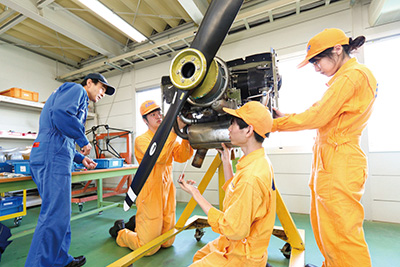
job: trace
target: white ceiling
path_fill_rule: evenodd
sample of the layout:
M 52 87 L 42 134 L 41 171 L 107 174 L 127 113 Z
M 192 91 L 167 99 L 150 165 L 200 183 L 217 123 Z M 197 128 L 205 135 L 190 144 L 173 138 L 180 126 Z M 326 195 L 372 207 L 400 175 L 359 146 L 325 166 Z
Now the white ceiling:
M 113 26 L 84 6 L 77 0 L 0 0 L 0 42 L 11 44 L 45 56 L 54 60 L 72 66 L 75 70 L 57 78 L 66 81 L 73 81 L 81 78 L 88 73 L 94 71 L 103 73 L 130 68 L 136 64 L 169 55 L 190 46 L 197 28 L 211 0 L 99 0 L 146 36 L 150 40 L 139 44 L 129 38 Z M 280 18 L 298 14 L 316 8 L 350 0 L 245 0 L 240 12 L 230 30 L 229 34 L 250 29 L 259 25 L 271 22 Z

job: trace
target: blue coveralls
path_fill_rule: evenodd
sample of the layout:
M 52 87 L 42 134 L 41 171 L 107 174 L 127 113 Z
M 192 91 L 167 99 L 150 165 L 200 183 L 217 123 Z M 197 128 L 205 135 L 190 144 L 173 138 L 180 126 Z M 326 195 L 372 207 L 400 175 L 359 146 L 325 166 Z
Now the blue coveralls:
M 90 143 L 85 135 L 84 124 L 86 120 L 89 98 L 84 88 L 79 84 L 67 82 L 60 86 L 48 99 L 41 113 L 39 124 L 39 134 L 34 143 L 30 156 L 30 166 L 33 179 L 37 186 L 42 202 L 40 213 L 25 266 L 65 266 L 73 260 L 72 256 L 68 254 L 71 238 L 70 224 L 71 210 L 71 170 L 73 162 L 81 163 L 85 156 L 75 150 L 75 141 L 81 148 Z

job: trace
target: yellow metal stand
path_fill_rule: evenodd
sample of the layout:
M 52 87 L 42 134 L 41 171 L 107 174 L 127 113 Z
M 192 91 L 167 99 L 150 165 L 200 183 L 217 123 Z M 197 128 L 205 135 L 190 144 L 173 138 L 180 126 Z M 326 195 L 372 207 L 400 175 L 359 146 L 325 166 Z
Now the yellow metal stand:
M 287 258 L 290 258 L 289 267 L 303 267 L 305 260 L 305 234 L 304 230 L 297 229 L 278 190 L 276 188 L 277 196 L 277 208 L 276 212 L 283 227 L 274 227 L 273 235 L 287 242 L 282 250 L 282 251 Z M 190 216 L 197 204 L 197 203 L 192 197 L 191 199 L 185 208 L 174 228 L 136 250 L 130 253 L 118 260 L 107 266 L 112 267 L 129 266 L 155 247 L 160 245 L 177 234 L 184 230 L 193 229 L 201 229 L 209 226 L 207 221 L 207 217 L 201 216 L 194 216 L 189 219 Z M 219 186 L 219 204 L 221 211 L 224 197 L 224 191 L 222 190 L 222 186 L 225 182 L 222 162 L 218 154 L 214 159 L 198 186 L 198 189 L 202 195 L 218 168 Z

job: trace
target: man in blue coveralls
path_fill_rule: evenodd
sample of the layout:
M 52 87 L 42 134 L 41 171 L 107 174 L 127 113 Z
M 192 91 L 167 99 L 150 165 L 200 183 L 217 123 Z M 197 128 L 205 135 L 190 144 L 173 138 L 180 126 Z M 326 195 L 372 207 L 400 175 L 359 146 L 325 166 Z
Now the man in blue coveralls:
M 92 147 L 85 135 L 85 123 L 88 110 L 89 99 L 96 103 L 106 94 L 113 95 L 115 90 L 100 73 L 89 73 L 81 84 L 66 82 L 53 92 L 46 102 L 40 116 L 38 136 L 34 143 L 30 156 L 30 166 L 33 179 L 37 186 L 42 202 L 40 213 L 25 266 L 62 266 L 75 267 L 84 265 L 86 261 L 85 256 L 73 257 L 68 254 L 71 238 L 70 224 L 71 210 L 71 171 L 73 162 L 81 163 L 89 169 L 95 168 L 97 164 L 87 156 Z M 75 142 L 82 149 L 79 153 L 75 148 Z

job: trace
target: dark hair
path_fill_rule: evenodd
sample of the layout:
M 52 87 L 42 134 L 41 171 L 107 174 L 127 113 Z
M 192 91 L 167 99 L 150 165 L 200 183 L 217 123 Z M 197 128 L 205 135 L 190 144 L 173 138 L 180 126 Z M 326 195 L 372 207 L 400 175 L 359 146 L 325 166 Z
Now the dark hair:
M 97 79 L 88 78 L 88 79 L 83 80 L 81 83 L 82 86 L 86 86 L 87 84 L 87 80 L 90 79 L 91 79 L 94 84 L 96 84 L 100 81 Z
M 147 115 L 148 115 L 156 111 L 161 111 L 161 108 L 158 108 L 144 115 L 142 115 L 142 118 L 146 120 L 147 122 L 148 120 L 147 119 Z
M 231 119 L 231 123 L 232 125 L 234 121 L 235 122 L 238 124 L 239 128 L 240 129 L 241 129 L 245 128 L 249 126 L 243 119 L 234 116 L 233 115 Z M 261 136 L 257 133 L 254 130 L 254 136 L 257 142 L 262 144 L 265 138 Z M 267 137 L 269 134 L 268 132 Z
M 349 55 L 355 50 L 362 46 L 365 42 L 366 38 L 364 36 L 360 36 L 355 39 L 349 38 L 349 44 L 347 45 L 342 45 L 343 49 L 347 56 L 348 55 Z M 312 64 L 324 57 L 333 58 L 333 54 L 331 53 L 333 49 L 333 47 L 332 47 L 323 51 L 309 60 L 310 63 Z

